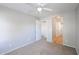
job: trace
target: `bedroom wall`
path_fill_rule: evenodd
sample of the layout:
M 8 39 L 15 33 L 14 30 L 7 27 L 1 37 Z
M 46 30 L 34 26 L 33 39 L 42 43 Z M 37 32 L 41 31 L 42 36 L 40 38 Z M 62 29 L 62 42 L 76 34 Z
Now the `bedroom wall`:
M 75 16 L 76 14 L 76 27 L 75 25 L 76 29 L 76 50 L 79 55 L 79 5 L 78 5 L 75 11 L 76 11 Z
M 26 45 L 35 41 L 36 39 L 36 19 L 38 18 L 22 13 L 11 9 L 1 6 L 0 7 L 0 54 L 3 54 L 9 51 L 18 47 L 20 47 L 25 44 L 26 44 Z
M 65 12 L 61 14 L 58 14 L 64 17 L 64 22 L 62 23 L 64 23 L 63 27 L 64 25 L 63 30 L 64 41 L 64 45 L 72 47 L 74 47 L 75 49 L 76 45 L 76 38 L 75 40 L 76 36 L 76 32 L 75 27 L 76 23 L 75 19 L 76 19 L 75 13 L 74 9 L 73 11 Z

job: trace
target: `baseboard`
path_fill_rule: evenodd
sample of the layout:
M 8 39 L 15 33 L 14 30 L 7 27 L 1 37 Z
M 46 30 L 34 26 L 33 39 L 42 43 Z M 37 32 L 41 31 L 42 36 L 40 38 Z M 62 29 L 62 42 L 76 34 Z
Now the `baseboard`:
M 33 41 L 28 42 L 30 43 L 24 44 L 22 45 L 13 49 L 12 49 L 0 54 L 0 55 L 4 55 L 15 50 L 25 46 L 33 43 L 37 41 L 37 40 Z
M 76 49 L 78 56 L 79 54 L 79 49 L 77 47 Z
M 76 47 L 65 44 L 64 45 L 64 46 L 73 47 L 71 48 L 76 48 Z

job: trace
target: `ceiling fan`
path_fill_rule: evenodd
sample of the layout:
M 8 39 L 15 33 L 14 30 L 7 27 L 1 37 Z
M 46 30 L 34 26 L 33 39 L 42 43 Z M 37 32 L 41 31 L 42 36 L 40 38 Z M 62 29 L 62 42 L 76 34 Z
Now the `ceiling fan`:
M 36 8 L 36 12 L 37 12 L 41 13 L 44 9 L 44 11 L 52 12 L 53 10 L 49 8 L 45 8 L 45 5 L 47 5 L 47 3 L 29 3 L 28 5 L 32 6 L 32 7 Z
M 43 12 L 41 11 L 43 10 L 51 12 L 53 10 L 49 8 L 47 8 L 43 7 L 47 4 L 45 3 L 38 3 L 37 6 L 38 4 L 37 9 L 37 11 L 39 12 Z
M 48 8 L 43 7 L 47 4 L 46 3 L 38 3 L 37 6 L 37 10 L 38 12 L 42 12 L 42 10 L 49 11 L 49 12 L 53 11 L 53 10 L 49 8 Z

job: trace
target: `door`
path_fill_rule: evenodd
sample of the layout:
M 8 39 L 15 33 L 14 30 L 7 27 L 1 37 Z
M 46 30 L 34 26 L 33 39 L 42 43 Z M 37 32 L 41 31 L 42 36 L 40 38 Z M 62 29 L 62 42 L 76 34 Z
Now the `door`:
M 54 16 L 53 19 L 54 24 L 53 22 L 55 32 L 53 38 L 54 36 L 53 41 L 54 44 L 59 44 L 63 45 L 63 17 L 59 16 Z

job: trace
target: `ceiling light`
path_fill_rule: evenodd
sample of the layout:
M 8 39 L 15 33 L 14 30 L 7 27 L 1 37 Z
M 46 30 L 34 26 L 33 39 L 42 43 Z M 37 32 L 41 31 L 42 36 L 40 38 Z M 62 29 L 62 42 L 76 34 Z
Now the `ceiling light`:
M 40 12 L 42 11 L 42 8 L 41 9 L 40 7 L 36 9 Z

